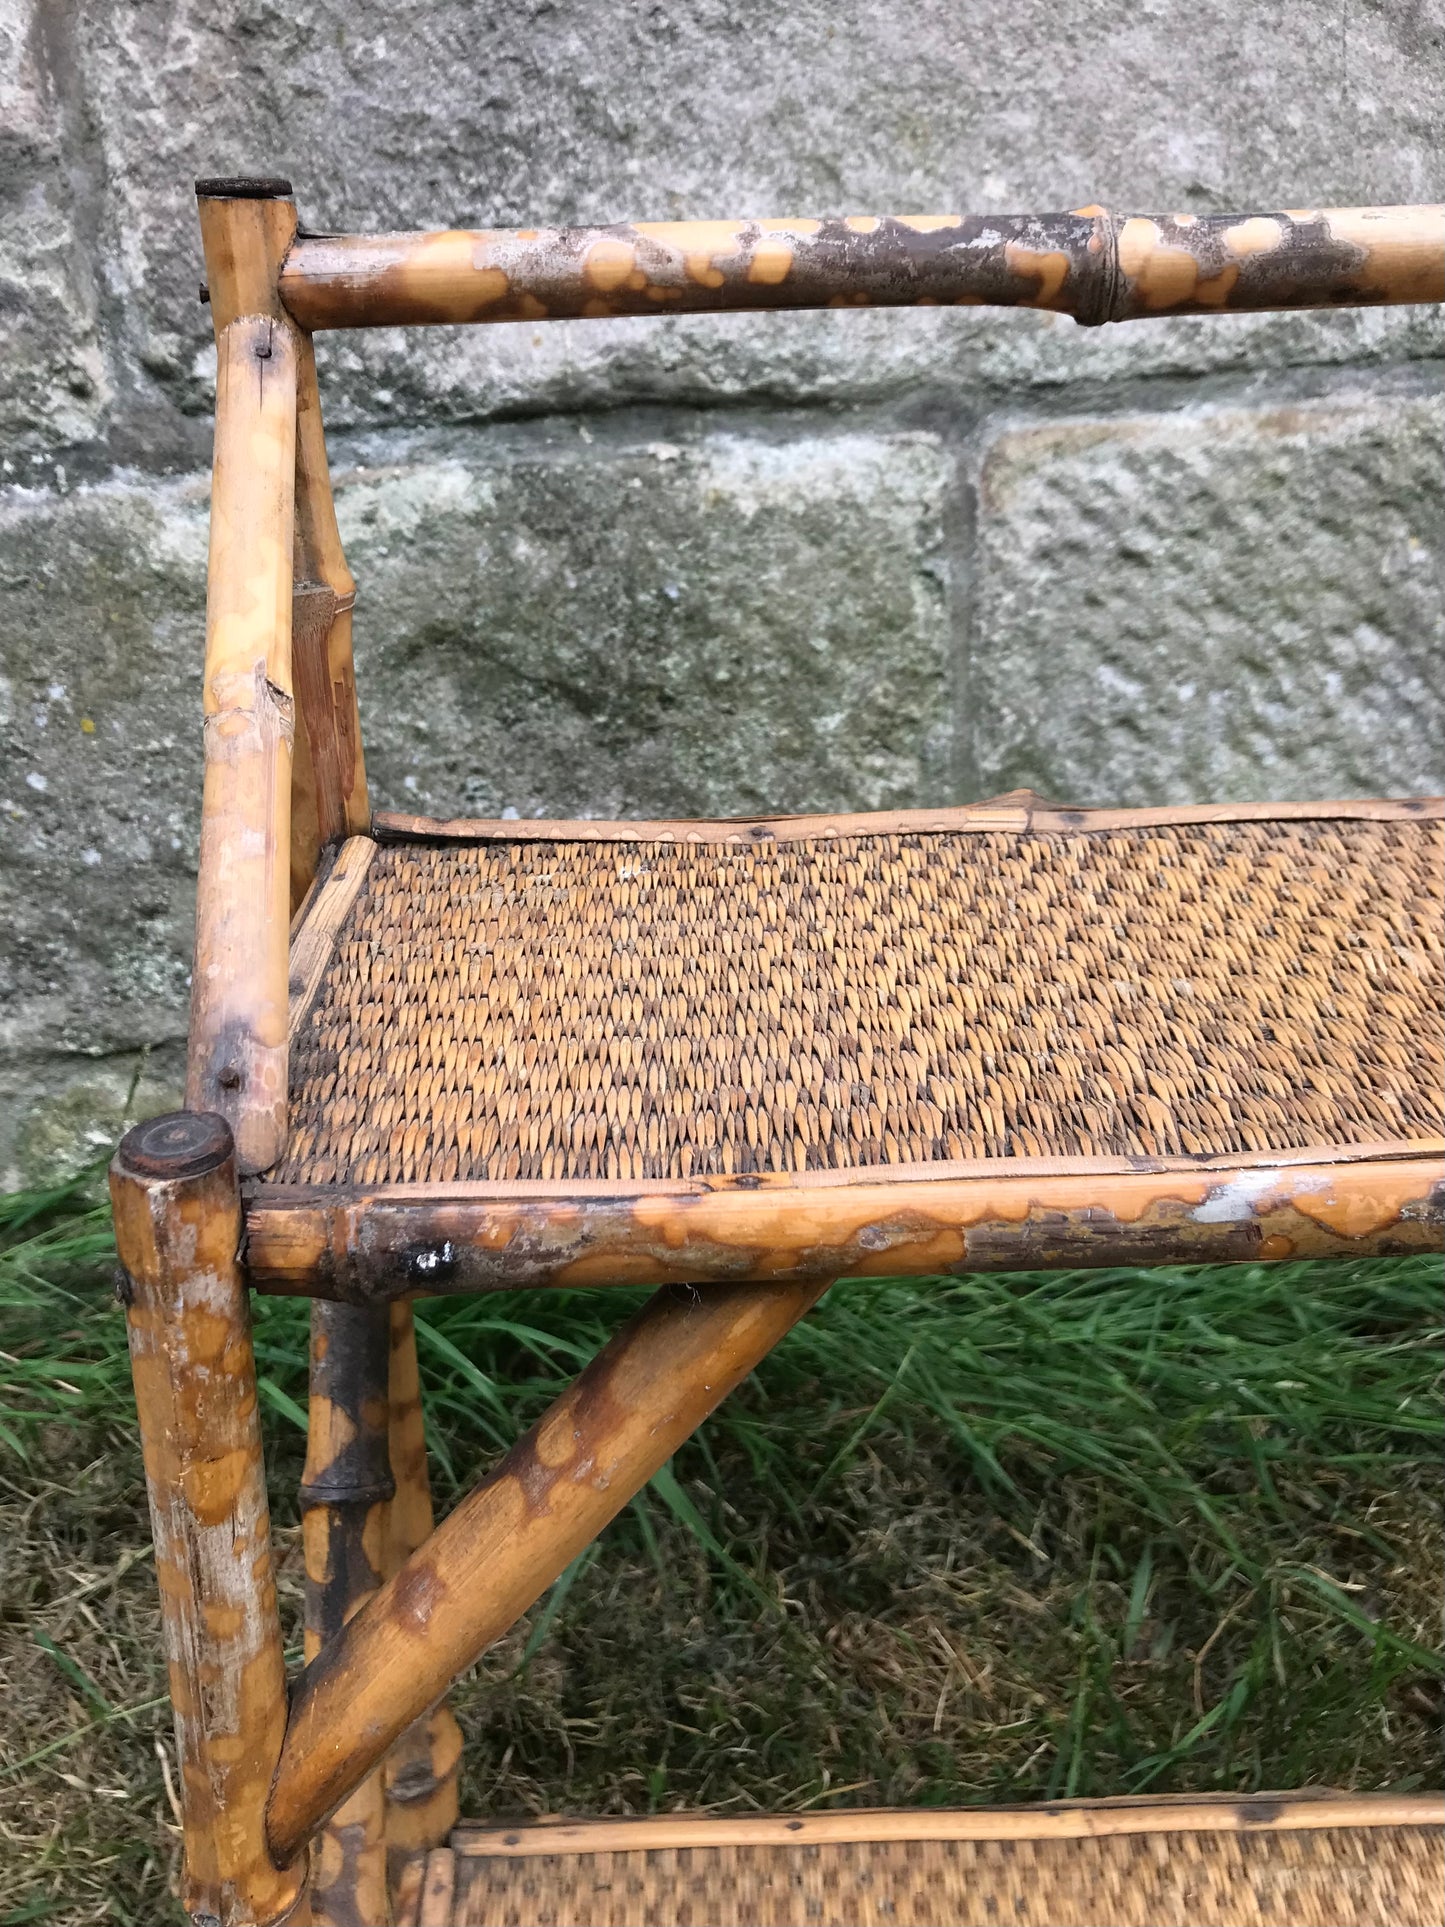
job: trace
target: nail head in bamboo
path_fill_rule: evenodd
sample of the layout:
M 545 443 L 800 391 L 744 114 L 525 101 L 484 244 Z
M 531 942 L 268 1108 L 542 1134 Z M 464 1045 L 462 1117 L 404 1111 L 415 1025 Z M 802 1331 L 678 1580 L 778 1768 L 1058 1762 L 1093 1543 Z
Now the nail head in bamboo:
M 109 1174 L 118 1248 L 126 1279 L 127 1323 L 161 1595 L 162 1624 L 182 1781 L 186 1903 L 191 1912 L 234 1927 L 284 1920 L 305 1883 L 304 1851 L 274 1864 L 265 1845 L 264 1810 L 287 1719 L 285 1669 L 275 1592 L 247 1289 L 238 1264 L 242 1219 L 231 1133 L 219 1116 L 175 1112 L 135 1127 L 123 1138 Z

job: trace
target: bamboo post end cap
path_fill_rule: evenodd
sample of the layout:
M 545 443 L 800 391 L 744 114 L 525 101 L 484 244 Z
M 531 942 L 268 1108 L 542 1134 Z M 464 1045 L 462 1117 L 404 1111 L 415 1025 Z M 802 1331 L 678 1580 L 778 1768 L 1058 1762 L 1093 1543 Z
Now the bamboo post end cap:
M 291 199 L 293 194 L 292 182 L 282 177 L 264 176 L 250 177 L 238 176 L 234 177 L 198 177 L 195 181 L 195 191 L 198 199 L 266 199 L 270 198 Z
M 174 1110 L 133 1126 L 122 1139 L 116 1154 L 116 1171 L 133 1178 L 173 1182 L 204 1177 L 224 1165 L 234 1154 L 232 1134 L 226 1120 L 216 1114 Z

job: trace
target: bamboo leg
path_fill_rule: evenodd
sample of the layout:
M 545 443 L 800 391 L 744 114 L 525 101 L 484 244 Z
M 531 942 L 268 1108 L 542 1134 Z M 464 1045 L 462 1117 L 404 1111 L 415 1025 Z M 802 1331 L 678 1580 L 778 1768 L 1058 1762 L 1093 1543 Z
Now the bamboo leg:
M 306 1575 L 305 1658 L 312 1661 L 382 1583 L 389 1504 L 394 1488 L 388 1457 L 388 1316 L 386 1307 L 359 1307 L 317 1300 L 312 1307 L 308 1448 L 301 1495 Z M 383 1784 L 379 1769 L 362 1781 L 320 1830 L 313 1851 L 310 1901 L 313 1927 L 375 1927 L 388 1919 Z
M 388 1756 L 385 1765 L 387 1851 L 391 1879 L 395 1884 L 409 1858 L 445 1844 L 458 1817 L 458 1778 L 462 1749 L 462 1732 L 449 1708 L 440 1703 L 406 1729 Z M 396 1490 L 388 1511 L 385 1574 L 390 1579 L 431 1534 L 434 1521 L 428 1472 L 413 1311 L 409 1301 L 397 1300 L 390 1305 L 390 1459 Z
M 827 1282 L 665 1288 L 630 1322 L 303 1674 L 298 1682 L 268 1815 L 273 1851 L 284 1854 L 357 1785 L 412 1721 L 527 1609 L 707 1415 L 821 1296 Z
M 125 1290 L 131 1356 L 160 1586 L 163 1632 L 181 1773 L 185 1852 L 184 1901 L 194 1918 L 233 1927 L 288 1919 L 305 1885 L 304 1850 L 273 1863 L 265 1839 L 265 1806 L 286 1725 L 285 1665 L 275 1595 L 247 1292 L 238 1261 L 241 1213 L 231 1132 L 219 1117 L 176 1112 L 137 1126 L 124 1137 L 111 1167 L 111 1191 Z

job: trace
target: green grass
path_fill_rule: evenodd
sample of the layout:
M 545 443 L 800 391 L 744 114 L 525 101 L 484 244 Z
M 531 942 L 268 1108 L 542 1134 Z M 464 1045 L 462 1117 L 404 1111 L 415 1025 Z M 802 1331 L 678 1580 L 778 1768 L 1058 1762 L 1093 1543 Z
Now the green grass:
M 472 1812 L 627 1811 L 978 1800 L 1331 1784 L 1405 1788 L 1437 1781 L 1442 1668 L 1438 1638 L 1441 1270 L 1436 1258 L 839 1285 L 456 1693 L 469 1741 L 466 1805 Z M 0 1647 L 12 1705 L 0 1748 L 0 1922 L 166 1919 L 176 1836 L 158 1753 L 168 1742 L 143 1500 L 107 1217 L 81 1186 L 0 1203 Z M 540 1411 L 638 1299 L 594 1291 L 430 1301 L 417 1314 L 439 1499 L 446 1504 Z M 260 1300 L 257 1333 L 288 1631 L 300 1605 L 293 1491 L 300 1466 L 306 1307 Z

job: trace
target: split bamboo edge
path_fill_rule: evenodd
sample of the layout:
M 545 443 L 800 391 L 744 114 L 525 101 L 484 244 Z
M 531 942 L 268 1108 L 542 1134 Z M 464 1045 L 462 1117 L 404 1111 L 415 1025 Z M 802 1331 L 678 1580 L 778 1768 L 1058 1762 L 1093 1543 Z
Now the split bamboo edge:
M 435 819 L 398 812 L 376 811 L 369 829 L 379 843 L 648 842 L 730 846 L 823 841 L 873 835 L 1092 833 L 1212 824 L 1324 821 L 1428 821 L 1445 819 L 1445 796 L 1105 808 L 1062 805 L 1028 790 L 1016 790 L 975 803 L 935 809 L 703 819 Z
M 1165 1833 L 1251 1833 L 1445 1825 L 1445 1795 L 1354 1795 L 1306 1793 L 1233 1796 L 1085 1800 L 1025 1806 L 955 1809 L 859 1809 L 822 1813 L 725 1816 L 690 1815 L 588 1821 L 548 1820 L 519 1825 L 465 1826 L 452 1837 L 451 1847 L 460 1856 L 510 1858 L 733 1847 L 804 1848 L 827 1844 L 926 1841 L 1068 1840 Z

